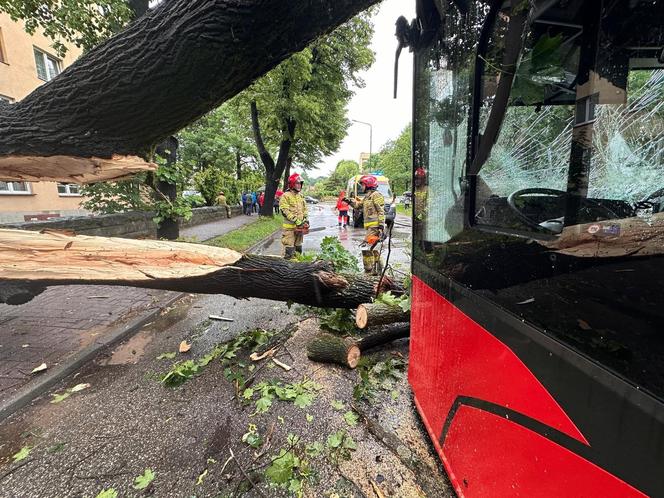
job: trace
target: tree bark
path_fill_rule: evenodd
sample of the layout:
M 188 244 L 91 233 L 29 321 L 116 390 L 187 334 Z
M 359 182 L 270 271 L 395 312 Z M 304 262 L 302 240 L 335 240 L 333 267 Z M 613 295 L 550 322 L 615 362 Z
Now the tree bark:
M 253 100 L 250 105 L 251 109 L 251 119 L 253 132 L 260 159 L 263 163 L 265 170 L 265 180 L 266 186 L 264 203 L 260 213 L 263 216 L 273 217 L 273 203 L 280 179 L 286 167 L 289 166 L 290 156 L 290 152 L 294 137 L 296 126 L 296 121 L 292 119 L 286 119 L 282 133 L 282 137 L 276 163 L 264 144 L 261 131 L 257 103 Z
M 313 361 L 325 363 L 335 363 L 352 369 L 356 367 L 360 358 L 360 349 L 356 344 L 354 340 L 350 338 L 344 338 L 325 333 L 321 333 L 312 339 L 307 345 L 307 357 Z
M 398 339 L 406 338 L 410 336 L 410 323 L 394 323 L 368 335 L 357 341 L 357 345 L 362 353 L 372 348 L 383 345 Z
M 274 257 L 246 255 L 227 249 L 203 245 L 161 241 L 122 239 L 73 235 L 54 231 L 35 232 L 16 230 L 0 230 L 0 248 L 4 257 L 0 261 L 0 301 L 10 303 L 17 301 L 25 302 L 30 293 L 55 285 L 120 285 L 195 293 L 224 294 L 240 298 L 256 297 L 280 301 L 290 301 L 314 306 L 352 309 L 375 296 L 378 279 L 365 277 L 361 274 L 335 274 L 332 264 L 327 262 L 297 263 Z M 402 289 L 382 289 L 398 292 Z
M 0 106 L 0 178 L 21 156 L 32 160 L 33 177 L 47 178 L 50 166 L 42 166 L 41 158 L 52 156 L 111 159 L 112 155 L 149 157 L 155 145 L 236 94 L 291 54 L 302 49 L 316 37 L 332 29 L 379 0 L 171 0 L 148 12 L 122 32 L 88 52 L 56 78 L 40 87 L 18 103 Z M 66 181 L 91 181 L 78 179 L 67 177 Z M 15 171 L 11 178 L 20 177 Z M 13 156 L 11 161 L 1 160 Z
M 356 324 L 358 328 L 363 329 L 370 327 L 392 323 L 409 321 L 410 317 L 410 312 L 404 312 L 399 305 L 390 305 L 380 302 L 366 303 L 360 305 L 356 312 Z

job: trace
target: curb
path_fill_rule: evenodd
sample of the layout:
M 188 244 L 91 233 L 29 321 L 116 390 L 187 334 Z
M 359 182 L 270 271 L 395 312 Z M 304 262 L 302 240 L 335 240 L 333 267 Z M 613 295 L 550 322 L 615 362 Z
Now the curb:
M 273 232 L 259 241 L 242 252 L 244 254 L 252 253 L 258 248 L 265 244 L 266 242 L 270 240 L 283 229 L 279 228 Z
M 130 335 L 136 332 L 146 324 L 153 320 L 166 308 L 182 297 L 186 293 L 179 293 L 161 304 L 156 308 L 111 331 L 98 341 L 76 353 L 59 366 L 39 377 L 37 381 L 23 388 L 17 393 L 6 400 L 0 403 L 0 422 L 29 403 L 99 354 L 103 350 L 121 341 Z

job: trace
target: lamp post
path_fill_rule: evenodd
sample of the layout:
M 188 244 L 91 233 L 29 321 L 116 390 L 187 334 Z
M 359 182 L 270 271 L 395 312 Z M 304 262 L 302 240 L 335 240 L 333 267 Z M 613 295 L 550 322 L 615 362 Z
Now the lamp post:
M 370 123 L 353 119 L 351 119 L 352 122 L 369 126 L 370 134 L 370 143 L 369 154 L 369 158 L 368 162 L 370 167 L 371 162 L 372 150 L 372 126 Z

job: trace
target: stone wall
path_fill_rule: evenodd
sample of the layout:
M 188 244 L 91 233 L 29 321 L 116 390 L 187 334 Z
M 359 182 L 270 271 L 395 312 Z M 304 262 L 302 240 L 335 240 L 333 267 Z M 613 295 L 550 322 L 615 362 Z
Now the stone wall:
M 156 238 L 156 226 L 152 219 L 155 214 L 151 212 L 130 212 L 128 213 L 102 215 L 87 217 L 74 217 L 60 218 L 43 221 L 1 224 L 0 228 L 8 228 L 28 230 L 41 230 L 45 229 L 60 230 L 71 230 L 79 234 L 112 237 L 135 238 Z M 192 209 L 192 217 L 189 221 L 181 223 L 181 227 L 193 226 L 218 220 L 226 216 L 225 210 L 220 207 L 205 207 Z M 233 206 L 232 211 L 232 217 L 241 214 L 241 206 Z

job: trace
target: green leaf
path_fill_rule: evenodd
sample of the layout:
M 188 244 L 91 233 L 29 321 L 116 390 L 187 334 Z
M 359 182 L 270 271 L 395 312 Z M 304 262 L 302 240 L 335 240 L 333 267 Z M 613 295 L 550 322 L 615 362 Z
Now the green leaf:
M 400 393 L 398 390 L 392 390 L 390 394 L 392 399 L 392 400 L 396 400 L 399 397 Z
M 311 443 L 306 445 L 305 450 L 306 454 L 311 457 L 315 457 L 321 454 L 324 448 L 322 443 L 317 441 L 313 443 Z
M 256 413 L 264 413 L 268 411 L 272 404 L 272 399 L 268 397 L 260 397 L 256 402 Z
M 359 418 L 357 414 L 352 411 L 348 411 L 344 414 L 344 418 L 346 422 L 349 426 L 356 426 L 358 422 Z
M 147 488 L 151 484 L 155 477 L 155 475 L 152 469 L 147 468 L 142 475 L 136 477 L 134 481 L 133 488 L 137 490 L 142 490 Z
M 157 360 L 168 359 L 173 359 L 176 357 L 176 353 L 174 352 L 166 352 L 168 353 L 163 353 L 156 358 Z
M 246 399 L 250 399 L 253 397 L 254 391 L 252 388 L 248 388 L 244 390 L 243 394 L 243 398 Z
M 298 407 L 302 409 L 303 409 L 311 405 L 313 401 L 313 395 L 309 393 L 304 393 L 297 395 L 297 396 L 294 401 L 294 404 Z
M 99 493 L 96 496 L 96 498 L 116 498 L 118 497 L 118 493 L 114 488 L 110 488 L 105 490 L 104 490 Z
M 355 450 L 357 449 L 357 445 L 350 435 L 346 434 L 343 441 L 343 447 L 350 450 Z
M 282 485 L 288 482 L 293 476 L 293 468 L 295 465 L 295 457 L 292 452 L 288 451 L 288 452 L 282 449 L 277 457 L 273 459 L 272 463 L 266 470 L 265 474 L 266 478 L 276 484 Z
M 336 448 L 340 447 L 343 441 L 344 433 L 344 431 L 339 431 L 337 432 L 332 434 L 328 436 L 327 441 L 327 446 L 330 448 Z
M 331 400 L 331 405 L 335 410 L 339 410 L 340 411 L 345 409 L 345 406 L 343 402 L 338 400 L 333 400 L 332 402 Z
M 23 446 L 17 453 L 13 455 L 13 463 L 18 462 L 24 459 L 30 454 L 31 450 L 32 449 L 28 446 Z
M 310 423 L 314 420 L 314 416 L 307 413 L 306 416 L 306 420 L 309 424 Z

